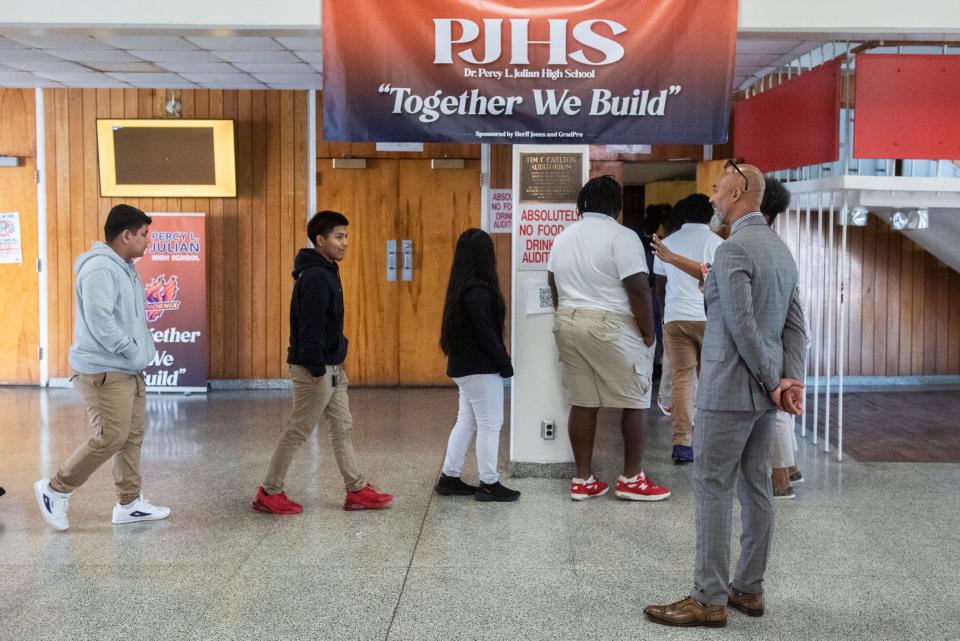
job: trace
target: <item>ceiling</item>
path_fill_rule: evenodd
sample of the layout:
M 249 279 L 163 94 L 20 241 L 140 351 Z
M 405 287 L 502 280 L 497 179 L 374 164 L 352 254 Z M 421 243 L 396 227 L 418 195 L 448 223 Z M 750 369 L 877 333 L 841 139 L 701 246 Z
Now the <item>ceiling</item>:
M 38 33 L 27 29 L 0 29 L 0 87 L 190 88 L 253 89 L 322 89 L 321 39 L 319 30 L 312 34 L 299 30 L 295 36 L 282 31 L 258 31 L 253 35 L 192 30 L 189 35 L 172 35 L 170 30 L 122 30 L 45 29 Z M 733 86 L 737 88 L 819 46 L 821 42 L 794 39 L 778 40 L 743 38 L 738 41 Z
M 322 84 L 321 40 L 319 35 L 272 35 L 238 36 L 196 35 L 174 36 L 165 31 L 155 35 L 124 35 L 116 29 L 109 35 L 78 34 L 74 31 L 68 34 L 25 35 L 0 29 L 0 86 L 15 87 L 180 88 L 257 89 L 320 89 Z

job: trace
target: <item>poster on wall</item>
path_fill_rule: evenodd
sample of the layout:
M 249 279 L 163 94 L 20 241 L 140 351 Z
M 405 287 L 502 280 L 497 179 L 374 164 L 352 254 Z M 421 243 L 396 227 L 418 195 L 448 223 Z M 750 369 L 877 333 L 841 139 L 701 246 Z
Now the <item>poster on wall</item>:
M 4 212 L 0 214 L 0 264 L 22 264 L 22 241 L 19 214 L 18 212 Z
M 489 189 L 489 228 L 490 233 L 512 233 L 513 219 L 513 193 L 511 189 Z
M 583 153 L 557 153 L 546 150 L 540 152 L 520 152 L 518 174 L 519 182 L 517 222 L 515 235 L 517 246 L 517 269 L 526 271 L 545 270 L 554 239 L 569 225 L 578 220 L 576 205 L 578 193 L 583 183 L 584 157 Z
M 737 22 L 738 0 L 600 0 L 588 3 L 577 0 L 408 0 L 399 12 L 394 0 L 323 0 L 324 138 L 329 141 L 457 141 L 473 143 L 536 144 L 718 144 L 727 140 Z
M 205 213 L 147 213 L 152 219 L 149 244 L 145 256 L 136 263 L 136 268 L 145 286 L 147 320 L 155 341 L 156 355 L 144 372 L 149 391 L 206 392 L 208 372 Z

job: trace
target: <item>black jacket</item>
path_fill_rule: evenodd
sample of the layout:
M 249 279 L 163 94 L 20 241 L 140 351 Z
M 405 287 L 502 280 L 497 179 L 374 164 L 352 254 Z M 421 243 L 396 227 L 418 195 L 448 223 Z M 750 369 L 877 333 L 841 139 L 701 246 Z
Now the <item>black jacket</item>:
M 325 372 L 325 366 L 342 364 L 346 357 L 348 342 L 343 333 L 344 308 L 342 288 L 337 264 L 325 258 L 313 249 L 304 248 L 296 255 L 293 276 L 295 283 L 290 306 L 290 340 L 287 363 L 304 366 L 315 376 L 322 376 Z
M 464 290 L 461 296 L 460 317 L 459 321 L 460 335 L 456 345 L 452 345 L 448 357 L 447 375 L 453 378 L 479 374 L 497 373 L 506 378 L 513 376 L 511 360 L 504 346 L 502 323 L 494 316 L 495 302 L 495 293 L 486 285 L 478 284 Z

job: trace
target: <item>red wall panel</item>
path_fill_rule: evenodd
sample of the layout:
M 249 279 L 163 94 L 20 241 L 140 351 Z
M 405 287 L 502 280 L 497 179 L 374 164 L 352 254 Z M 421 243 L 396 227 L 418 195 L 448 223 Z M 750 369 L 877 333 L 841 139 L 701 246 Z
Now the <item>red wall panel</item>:
M 960 159 L 960 55 L 921 55 L 865 54 L 856 57 L 856 92 L 854 136 L 854 153 L 856 158 L 943 159 Z
M 839 156 L 839 121 L 840 67 L 837 61 L 807 72 L 735 105 L 733 135 L 734 156 L 766 172 L 793 167 L 836 161 Z

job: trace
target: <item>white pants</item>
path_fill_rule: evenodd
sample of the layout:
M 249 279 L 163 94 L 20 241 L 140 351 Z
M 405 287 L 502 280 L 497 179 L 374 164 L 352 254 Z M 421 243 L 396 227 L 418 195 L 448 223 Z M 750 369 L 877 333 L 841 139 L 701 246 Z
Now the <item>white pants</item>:
M 459 388 L 459 407 L 457 420 L 449 437 L 447 450 L 443 466 L 443 473 L 448 476 L 460 476 L 467 449 L 476 434 L 476 447 L 477 463 L 480 481 L 487 484 L 498 482 L 497 463 L 500 431 L 503 423 L 503 403 L 504 399 L 503 380 L 498 374 L 477 374 L 453 379 Z
M 777 412 L 776 423 L 772 447 L 772 468 L 787 468 L 792 467 L 795 463 L 794 450 L 798 447 L 794 430 L 794 420 L 793 416 L 785 412 Z

